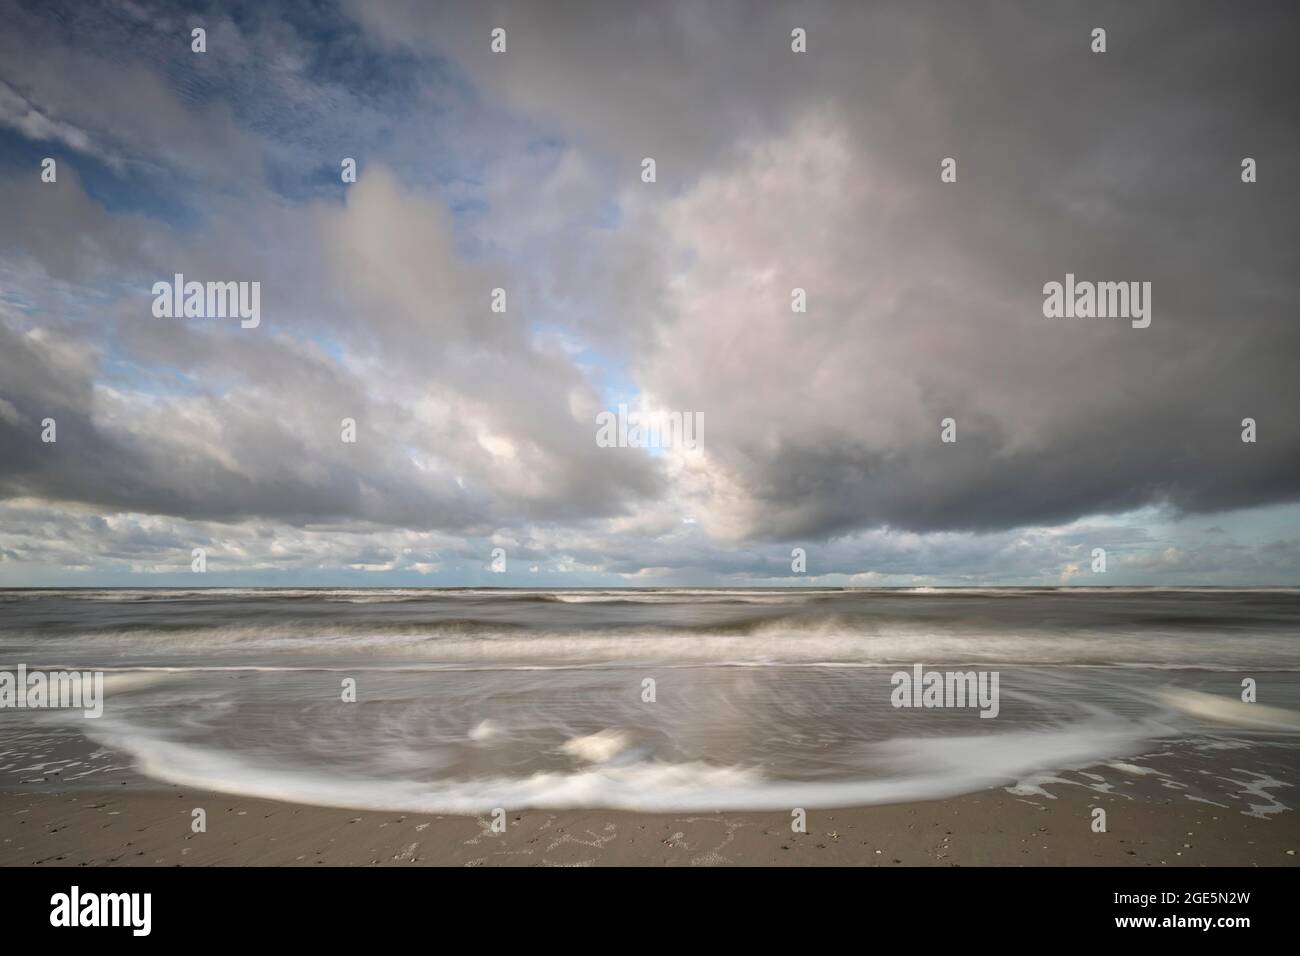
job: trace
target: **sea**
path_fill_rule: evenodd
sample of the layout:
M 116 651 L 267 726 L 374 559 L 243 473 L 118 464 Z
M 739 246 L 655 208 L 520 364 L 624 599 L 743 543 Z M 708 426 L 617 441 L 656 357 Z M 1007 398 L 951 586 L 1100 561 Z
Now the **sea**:
M 669 588 L 552 590 L 372 588 L 0 589 L 0 671 L 102 671 L 104 698 L 99 718 L 71 709 L 0 707 L 0 788 L 100 788 L 124 773 L 149 785 L 192 787 L 307 804 L 430 813 L 487 813 L 495 809 L 599 807 L 646 811 L 784 810 L 936 799 L 1000 787 L 1029 799 L 1050 798 L 1052 785 L 1104 780 L 1089 768 L 1157 776 L 1171 798 L 1200 800 L 1261 817 L 1289 810 L 1300 753 L 1300 588 L 968 588 L 808 589 Z M 997 714 L 938 692 L 929 705 L 901 690 L 900 676 L 931 673 L 996 676 Z M 1232 754 L 1228 778 L 1197 767 L 1197 755 Z

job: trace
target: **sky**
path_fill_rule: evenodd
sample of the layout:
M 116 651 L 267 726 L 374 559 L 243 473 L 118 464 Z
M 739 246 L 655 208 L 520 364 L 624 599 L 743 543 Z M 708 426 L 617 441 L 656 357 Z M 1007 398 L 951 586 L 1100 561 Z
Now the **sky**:
M 1299 86 L 1293 3 L 628 2 L 100 4 L 0 2 L 0 586 L 623 586 L 1300 585 Z M 1047 317 L 1044 286 L 1077 280 L 1149 283 L 1150 326 L 1119 317 Z M 156 316 L 154 284 L 186 281 L 259 283 L 260 318 Z M 598 442 L 598 416 L 622 405 L 701 421 L 696 447 L 647 448 Z

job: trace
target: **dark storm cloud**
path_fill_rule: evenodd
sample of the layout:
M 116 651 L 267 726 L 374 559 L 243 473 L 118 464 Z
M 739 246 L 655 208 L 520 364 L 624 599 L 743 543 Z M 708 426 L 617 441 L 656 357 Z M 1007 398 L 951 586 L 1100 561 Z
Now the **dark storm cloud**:
M 672 5 L 631 16 L 619 5 L 493 6 L 421 18 L 413 4 L 356 9 L 389 42 L 417 43 L 465 60 L 477 81 L 520 109 L 545 112 L 579 141 L 656 158 L 668 186 L 635 221 L 644 245 L 635 255 L 610 238 L 605 293 L 622 303 L 634 289 L 648 297 L 645 323 L 603 332 L 626 343 L 638 378 L 668 407 L 703 410 L 709 422 L 709 461 L 741 501 L 713 526 L 737 538 L 818 535 L 883 524 L 916 530 L 1001 528 L 1166 503 L 1194 513 L 1294 500 L 1300 490 L 1300 423 L 1294 415 L 1300 332 L 1296 321 L 1297 201 L 1296 10 L 1284 4 L 989 5 Z M 1116 319 L 1044 319 L 1042 286 L 1069 273 L 1091 281 L 1151 281 L 1155 321 L 1142 331 Z M 791 287 L 806 287 L 813 306 L 798 326 L 779 313 Z M 663 289 L 682 276 L 709 308 L 673 300 Z M 493 25 L 509 30 L 509 53 L 493 56 L 485 39 Z M 790 27 L 808 29 L 809 53 L 788 53 Z M 1248 155 L 1260 163 L 1259 183 L 1242 184 L 1239 163 Z M 957 158 L 958 183 L 939 184 L 939 160 Z M 957 419 L 958 444 L 939 444 L 939 421 Z M 1259 443 L 1239 441 L 1244 417 L 1259 421 Z M 1108 52 L 1090 51 L 1092 27 L 1108 30 Z M 800 129 L 801 118 L 820 112 L 825 121 Z M 593 290 L 574 279 L 574 300 Z

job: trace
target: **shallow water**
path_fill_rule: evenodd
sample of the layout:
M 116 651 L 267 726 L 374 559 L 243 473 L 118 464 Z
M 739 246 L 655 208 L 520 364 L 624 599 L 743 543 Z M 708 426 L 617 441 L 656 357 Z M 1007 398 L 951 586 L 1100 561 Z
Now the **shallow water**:
M 1293 762 L 1300 742 L 1300 591 L 1191 589 L 733 590 L 540 591 L 371 589 L 0 591 L 0 668 L 101 669 L 107 677 L 104 716 L 91 720 L 69 711 L 0 710 L 0 783 L 41 774 L 60 741 L 83 745 L 45 784 L 95 783 L 98 770 L 128 762 L 153 780 L 308 803 L 432 812 L 484 812 L 491 808 L 602 806 L 649 810 L 760 809 L 864 804 L 935 797 L 1020 784 L 1053 772 L 1131 758 L 1162 746 L 1264 748 Z M 998 716 L 983 719 L 976 707 L 893 707 L 891 675 L 917 664 L 928 670 L 998 672 Z M 1258 704 L 1239 702 L 1243 677 L 1258 682 Z M 342 701 L 344 679 L 356 680 L 356 703 Z

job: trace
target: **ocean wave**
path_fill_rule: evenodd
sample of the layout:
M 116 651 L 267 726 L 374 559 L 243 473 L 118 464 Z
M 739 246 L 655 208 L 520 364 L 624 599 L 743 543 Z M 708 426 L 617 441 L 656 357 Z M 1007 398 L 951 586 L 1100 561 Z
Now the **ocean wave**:
M 769 778 L 759 767 L 710 764 L 704 761 L 600 760 L 611 747 L 584 747 L 578 757 L 586 765 L 570 771 L 549 771 L 523 775 L 429 781 L 350 776 L 167 739 L 134 726 L 88 730 L 88 735 L 104 745 L 129 754 L 141 773 L 163 782 L 250 797 L 312 805 L 418 813 L 489 814 L 493 808 L 522 809 L 603 808 L 649 812 L 788 811 L 792 807 L 825 808 L 941 798 L 1012 784 L 1047 770 L 1081 769 L 1102 761 L 1135 755 L 1161 727 L 1094 722 L 1047 730 L 965 736 L 891 739 L 869 748 L 864 755 L 877 774 L 856 779 L 805 781 Z
M 1233 698 L 1182 688 L 1167 688 L 1161 692 L 1161 700 L 1168 706 L 1181 712 L 1215 724 L 1236 726 L 1259 731 L 1271 731 L 1287 733 L 1300 733 L 1300 713 L 1284 708 L 1256 703 L 1249 703 Z
M 57 637 L 32 631 L 0 634 L 0 658 L 13 658 L 18 647 L 25 658 L 111 664 L 105 653 L 166 665 L 177 655 L 231 655 L 224 663 L 238 664 L 250 654 L 262 658 L 310 654 L 342 659 L 372 656 L 422 661 L 494 663 L 508 661 L 564 664 L 621 662 L 890 664 L 915 662 L 1063 666 L 1125 666 L 1182 669 L 1230 670 L 1251 667 L 1284 671 L 1300 668 L 1300 644 L 1290 635 L 1251 634 L 1234 640 L 1224 634 L 1150 631 L 1074 633 L 1039 629 L 1016 631 L 967 627 L 958 631 L 865 622 L 832 616 L 743 618 L 721 623 L 672 626 L 612 626 L 539 629 L 510 622 L 467 618 L 425 623 L 341 622 L 250 623 L 197 626 L 180 625 L 92 630 Z

